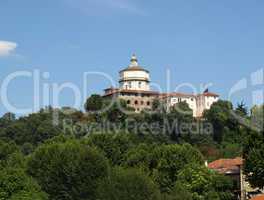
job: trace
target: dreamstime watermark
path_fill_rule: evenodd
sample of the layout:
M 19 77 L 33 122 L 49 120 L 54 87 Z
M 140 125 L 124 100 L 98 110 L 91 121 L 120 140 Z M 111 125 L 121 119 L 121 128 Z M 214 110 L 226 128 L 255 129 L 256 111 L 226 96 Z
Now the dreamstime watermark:
M 233 96 L 234 96 L 238 93 L 246 90 L 251 89 L 251 93 L 252 103 L 254 105 L 262 105 L 263 107 L 264 101 L 264 68 L 260 68 L 260 69 L 252 73 L 251 73 L 249 77 L 245 77 L 236 82 L 233 87 L 229 90 L 228 99 L 230 101 L 231 101 Z M 260 122 L 258 125 L 257 122 L 253 120 L 249 120 L 247 116 L 243 116 L 233 110 L 230 111 L 232 116 L 241 124 L 248 127 L 249 128 L 258 131 L 258 132 L 263 131 L 264 127 L 264 113 L 262 108 L 262 110 L 260 109 L 259 115 L 258 117 L 260 118 Z
M 55 108 L 60 108 L 60 103 L 59 103 L 61 95 L 64 90 L 68 90 L 73 93 L 71 97 L 75 100 L 71 107 L 76 108 L 82 108 L 83 104 L 87 97 L 89 76 L 98 76 L 102 77 L 108 81 L 109 81 L 111 85 L 114 85 L 114 81 L 109 75 L 102 72 L 95 72 L 97 71 L 89 72 L 85 72 L 83 75 L 83 80 L 82 87 L 79 87 L 78 85 L 71 82 L 65 82 L 60 84 L 58 83 L 49 83 L 44 81 L 49 80 L 50 76 L 50 72 L 43 72 L 43 73 L 39 70 L 35 70 L 31 71 L 17 71 L 12 73 L 5 77 L 1 84 L 0 91 L 0 97 L 2 106 L 7 110 L 12 113 L 20 114 L 24 115 L 28 113 L 38 112 L 42 107 L 50 105 Z M 32 82 L 32 89 L 33 103 L 31 107 L 27 108 L 19 108 L 19 106 L 12 104 L 8 94 L 12 92 L 8 87 L 14 82 L 22 78 L 26 78 Z M 104 110 L 101 111 L 104 112 Z
M 16 71 L 6 76 L 1 83 L 0 92 L 1 105 L 9 112 L 24 115 L 30 113 L 38 112 L 42 108 L 46 106 L 51 106 L 54 108 L 60 108 L 60 99 L 63 91 L 68 90 L 72 92 L 71 98 L 74 98 L 74 103 L 70 107 L 79 109 L 82 108 L 88 96 L 90 79 L 95 77 L 102 78 L 109 83 L 109 85 L 116 89 L 116 83 L 113 78 L 104 72 L 92 71 L 83 73 L 82 80 L 82 85 L 81 87 L 74 83 L 70 82 L 58 83 L 54 82 L 50 83 L 50 72 L 42 72 L 38 69 L 31 71 Z M 252 73 L 249 79 L 244 78 L 237 82 L 229 91 L 228 100 L 231 100 L 234 95 L 238 92 L 248 89 L 253 86 L 258 86 L 258 89 L 252 91 L 252 100 L 253 104 L 263 103 L 264 95 L 264 88 L 263 90 L 264 82 L 264 69 L 262 68 L 257 71 Z M 21 108 L 13 103 L 13 105 L 9 97 L 9 93 L 14 92 L 10 90 L 10 85 L 23 77 L 31 81 L 32 81 L 33 104 L 27 108 Z M 163 92 L 160 85 L 156 83 L 151 83 L 150 86 L 156 90 L 158 94 L 168 94 L 180 92 L 183 88 L 190 90 L 193 95 L 197 97 L 197 95 L 203 93 L 208 88 L 212 86 L 213 83 L 201 84 L 199 88 L 190 83 L 184 83 L 180 84 L 173 90 L 171 90 L 171 74 L 169 70 L 167 70 L 166 75 L 167 84 L 166 85 L 166 91 Z M 100 114 L 108 111 L 115 104 L 120 111 L 128 115 L 134 113 L 123 106 L 120 101 L 118 101 L 114 98 L 110 98 L 110 103 L 98 111 L 92 113 L 95 114 Z M 250 122 L 247 117 L 243 117 L 235 112 L 231 111 L 232 116 L 242 124 L 256 130 L 255 124 Z M 181 107 L 174 107 L 179 113 L 188 114 L 193 114 L 198 106 L 197 101 L 192 111 L 181 110 Z M 64 112 L 64 110 L 60 110 L 57 112 L 53 112 L 53 119 L 55 125 L 59 122 L 59 112 Z M 157 111 L 152 111 L 151 109 L 144 111 L 150 114 Z M 68 109 L 65 114 L 71 114 Z M 140 92 L 137 93 L 140 97 Z M 137 94 L 136 90 L 134 94 Z
M 60 108 L 60 98 L 64 90 L 68 90 L 72 92 L 71 98 L 75 99 L 71 107 L 79 109 L 83 106 L 88 96 L 89 86 L 89 77 L 99 76 L 97 78 L 102 78 L 109 83 L 110 87 L 116 88 L 116 83 L 112 77 L 107 74 L 103 72 L 95 71 L 87 72 L 83 73 L 82 82 L 82 87 L 72 82 L 64 82 L 60 84 L 56 82 L 50 83 L 50 72 L 42 72 L 37 69 L 32 71 L 17 71 L 10 74 L 5 77 L 1 83 L 0 88 L 0 97 L 2 106 L 9 112 L 24 115 L 30 113 L 38 112 L 42 108 L 46 106 L 51 106 L 55 108 Z M 31 106 L 27 108 L 21 108 L 13 103 L 9 98 L 9 93 L 14 92 L 9 88 L 12 83 L 14 83 L 21 78 L 25 78 L 32 81 L 32 92 L 33 102 Z M 178 92 L 183 88 L 187 88 L 191 90 L 193 94 L 197 94 L 212 85 L 211 83 L 203 85 L 202 84 L 199 90 L 190 83 L 182 83 L 175 88 L 174 92 Z M 127 114 L 134 114 L 134 111 L 129 111 L 122 106 L 119 101 L 115 101 L 113 97 L 111 103 L 107 106 L 98 111 L 93 112 L 93 114 L 99 114 L 105 112 L 111 108 L 114 103 L 116 103 L 121 111 Z M 156 83 L 150 83 L 150 87 L 155 88 L 157 93 L 163 93 L 160 85 Z M 170 89 L 170 82 L 168 81 L 166 92 L 169 93 Z M 170 73 L 168 69 L 166 79 L 170 81 L 170 78 Z M 180 109 L 179 107 L 179 112 L 184 112 Z M 139 90 L 137 95 L 141 94 Z
M 137 134 L 150 135 L 154 135 L 177 136 L 181 135 L 181 136 L 190 134 L 193 135 L 213 135 L 213 127 L 211 123 L 207 122 L 191 122 L 189 123 L 185 122 L 181 122 L 177 119 L 173 119 L 172 121 L 167 118 L 163 118 L 161 122 L 150 122 L 152 123 L 144 122 L 139 122 L 132 118 L 127 118 L 124 123 L 113 123 L 109 121 L 105 120 L 98 122 L 88 123 L 90 124 L 84 123 L 75 123 L 70 119 L 63 119 L 63 132 L 66 134 L 74 135 L 89 136 L 90 134 L 113 133 L 117 133 L 124 132 Z

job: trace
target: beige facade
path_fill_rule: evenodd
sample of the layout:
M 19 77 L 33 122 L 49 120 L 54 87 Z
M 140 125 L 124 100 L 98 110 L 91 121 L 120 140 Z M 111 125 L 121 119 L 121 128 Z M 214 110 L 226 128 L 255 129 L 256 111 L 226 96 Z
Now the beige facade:
M 132 90 L 149 91 L 150 89 L 149 83 L 150 81 L 150 76 L 149 71 L 148 71 L 143 68 L 139 66 L 138 61 L 135 55 L 133 55 L 131 59 L 131 62 L 129 66 L 125 69 L 121 71 L 120 72 L 120 81 L 119 79 L 120 87 L 118 88 L 122 89 L 127 90 Z
M 155 98 L 156 99 L 158 97 L 158 93 L 150 92 L 138 92 L 136 93 L 128 91 L 121 91 L 119 95 L 119 98 L 125 100 L 128 106 L 134 108 L 136 112 L 140 112 L 144 110 L 147 110 L 152 109 L 152 105 Z
M 171 107 L 180 102 L 186 102 L 193 111 L 193 117 L 201 117 L 203 113 L 206 109 L 210 109 L 211 105 L 215 102 L 219 100 L 219 96 L 216 94 L 208 92 L 204 92 L 203 94 L 195 95 L 191 94 L 175 93 L 161 94 L 157 92 L 150 90 L 150 75 L 149 71 L 138 65 L 138 61 L 135 55 L 133 55 L 129 66 L 123 70 L 119 71 L 119 81 L 120 85 L 119 88 L 109 88 L 105 90 L 104 98 L 105 97 L 119 98 L 125 100 L 128 106 L 134 108 L 136 113 L 146 109 L 151 109 L 154 99 L 160 99 L 164 103 L 167 110 Z
M 105 90 L 105 94 L 104 97 L 117 98 L 122 99 L 126 102 L 127 106 L 128 106 L 135 109 L 135 112 L 139 113 L 140 112 L 144 110 L 148 110 L 152 109 L 153 101 L 159 97 L 159 93 L 151 91 L 130 90 L 116 89 L 110 88 Z

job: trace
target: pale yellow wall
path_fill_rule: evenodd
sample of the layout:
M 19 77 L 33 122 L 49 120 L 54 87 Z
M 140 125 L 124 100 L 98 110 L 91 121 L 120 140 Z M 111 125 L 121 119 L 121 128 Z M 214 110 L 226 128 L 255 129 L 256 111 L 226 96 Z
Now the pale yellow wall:
M 149 83 L 150 77 L 149 73 L 145 71 L 124 71 L 120 73 L 120 80 L 124 80 L 120 82 L 120 87 L 121 89 L 136 90 L 149 91 L 150 89 Z

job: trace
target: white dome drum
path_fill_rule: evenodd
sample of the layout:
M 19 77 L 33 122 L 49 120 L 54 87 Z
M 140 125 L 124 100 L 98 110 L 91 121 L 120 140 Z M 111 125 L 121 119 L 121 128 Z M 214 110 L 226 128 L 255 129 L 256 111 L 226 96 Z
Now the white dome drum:
M 149 81 L 150 83 L 150 78 L 149 71 L 139 66 L 138 61 L 135 55 L 133 55 L 131 59 L 131 62 L 129 66 L 125 69 L 121 71 L 120 72 L 120 78 L 119 82 L 120 84 L 120 89 L 129 90 L 135 90 L 148 91 L 150 90 Z

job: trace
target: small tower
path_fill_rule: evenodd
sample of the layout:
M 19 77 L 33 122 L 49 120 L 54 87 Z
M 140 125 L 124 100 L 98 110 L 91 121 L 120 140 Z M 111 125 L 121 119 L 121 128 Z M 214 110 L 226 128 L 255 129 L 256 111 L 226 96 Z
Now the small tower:
M 139 65 L 138 66 L 138 61 L 136 56 L 137 55 L 133 54 L 130 61 L 131 61 L 129 67 L 138 67 Z
M 119 81 L 120 85 L 120 89 L 125 90 L 132 90 L 149 91 L 150 89 L 149 83 L 150 81 L 150 76 L 149 71 L 140 66 L 139 66 L 137 58 L 135 54 L 133 54 L 131 58 L 129 66 L 123 70 L 119 72 L 120 76 L 120 80 Z

